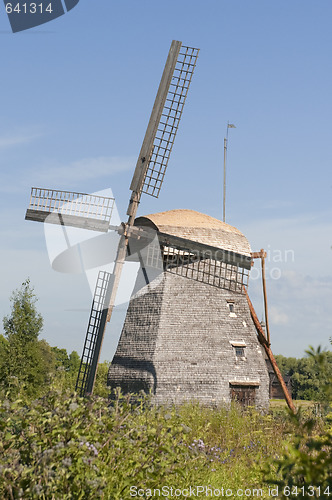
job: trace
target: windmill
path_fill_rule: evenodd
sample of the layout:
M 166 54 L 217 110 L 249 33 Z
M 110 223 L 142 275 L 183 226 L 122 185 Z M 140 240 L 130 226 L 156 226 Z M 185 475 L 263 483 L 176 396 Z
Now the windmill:
M 192 210 L 180 209 L 153 214 L 137 218 L 135 224 L 139 231 L 157 233 L 158 239 L 145 246 L 144 264 L 138 275 L 117 349 L 109 369 L 108 384 L 112 390 L 120 387 L 123 392 L 136 393 L 141 391 L 151 393 L 155 403 L 180 403 L 190 400 L 195 400 L 208 405 L 227 403 L 234 399 L 243 404 L 266 408 L 269 402 L 269 376 L 264 354 L 269 358 L 283 389 L 287 403 L 294 410 L 292 403 L 264 332 L 258 320 L 247 292 L 250 271 L 254 258 L 266 258 L 266 253 L 251 252 L 248 240 L 238 229 L 207 215 Z M 138 242 L 135 255 L 143 253 Z M 159 268 L 159 274 L 150 272 Z
M 119 228 L 120 238 L 112 274 L 101 270 L 98 276 L 83 351 L 76 388 L 81 395 L 91 394 L 93 391 L 98 363 L 106 325 L 111 317 L 122 270 L 128 250 L 128 243 L 142 193 L 158 197 L 164 178 L 168 162 L 172 149 L 200 49 L 184 46 L 178 41 L 173 41 L 170 48 L 157 94 L 130 187 L 131 193 L 127 214 L 129 220 Z M 73 192 L 39 188 L 32 188 L 30 202 L 26 214 L 26 219 L 105 232 L 109 230 L 114 201 L 112 198 Z
M 106 325 L 111 318 L 122 269 L 126 260 L 137 260 L 141 265 L 116 353 L 109 371 L 108 382 L 111 388 L 120 386 L 124 391 L 134 392 L 142 389 L 154 393 L 156 402 L 178 401 L 199 396 L 200 401 L 210 404 L 235 399 L 247 404 L 267 405 L 269 381 L 262 346 L 265 351 L 283 388 L 288 405 L 294 409 L 272 353 L 269 340 L 261 327 L 247 293 L 249 274 L 254 258 L 265 258 L 263 253 L 253 253 L 245 236 L 237 229 L 223 222 L 191 210 L 177 210 L 135 218 L 142 193 L 158 197 L 164 178 L 168 162 L 199 52 L 196 48 L 182 46 L 181 42 L 173 41 L 168 56 L 130 187 L 131 195 L 127 212 L 128 221 L 117 228 L 110 226 L 114 198 L 32 187 L 30 202 L 25 219 L 89 229 L 109 234 L 109 229 L 115 229 L 120 236 L 112 273 L 100 271 L 97 280 L 76 387 L 81 395 L 92 394 Z

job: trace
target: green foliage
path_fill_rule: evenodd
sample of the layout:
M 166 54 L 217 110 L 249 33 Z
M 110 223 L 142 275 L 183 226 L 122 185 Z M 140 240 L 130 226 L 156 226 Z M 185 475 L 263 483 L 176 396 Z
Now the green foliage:
M 37 340 L 43 325 L 43 320 L 36 308 L 37 299 L 28 279 L 22 284 L 21 288 L 13 293 L 11 298 L 12 306 L 10 315 L 5 317 L 3 321 L 5 336 L 0 335 L 0 387 L 7 392 L 10 398 L 15 398 L 22 387 L 27 395 L 35 397 L 42 394 L 49 386 L 51 379 L 59 388 L 74 390 L 81 359 L 75 350 L 69 356 L 65 348 L 52 347 L 44 340 Z M 100 381 L 99 386 L 99 393 L 105 392 Z
M 325 419 L 316 417 L 304 417 L 303 412 L 299 411 L 296 415 L 291 415 L 293 427 L 293 437 L 281 457 L 272 465 L 277 466 L 278 479 L 270 477 L 269 482 L 280 486 L 281 498 L 289 498 L 292 491 L 296 497 L 296 492 L 301 492 L 301 498 L 308 499 L 329 497 L 332 493 L 332 433 L 331 420 L 328 414 Z M 326 411 L 332 402 L 331 392 L 332 380 L 330 368 L 330 353 L 322 351 L 320 347 L 316 350 L 311 347 L 307 352 L 310 360 L 318 371 L 321 383 L 319 389 L 318 399 L 324 402 L 320 407 L 324 416 L 324 407 Z
M 50 346 L 43 340 L 39 342 L 38 337 L 42 329 L 43 323 L 42 317 L 38 312 L 35 305 L 37 300 L 28 280 L 22 284 L 21 288 L 13 293 L 11 298 L 12 306 L 10 315 L 4 318 L 3 323 L 5 338 L 1 343 L 2 356 L 0 379 L 1 386 L 6 389 L 14 396 L 20 388 L 24 387 L 28 394 L 35 395 L 39 393 L 49 384 L 50 374 L 53 368 L 54 361 Z
M 37 299 L 30 285 L 30 280 L 28 279 L 22 284 L 21 289 L 14 291 L 11 298 L 12 306 L 11 316 L 4 318 L 3 323 L 5 335 L 9 341 L 25 343 L 36 341 L 43 327 L 43 320 L 41 315 L 37 311 L 35 305 Z
M 152 407 L 146 397 L 132 405 L 129 397 L 118 396 L 112 406 L 108 407 L 106 399 L 96 397 L 84 400 L 72 393 L 51 388 L 43 398 L 31 401 L 25 399 L 12 402 L 4 400 L 0 405 L 0 498 L 7 499 L 25 498 L 62 499 L 121 499 L 130 498 L 130 487 L 146 489 L 160 488 L 164 485 L 182 489 L 192 485 L 202 484 L 228 488 L 251 488 L 264 485 L 261 465 L 272 455 L 281 453 L 283 435 L 286 430 L 283 421 L 270 415 L 264 416 L 251 409 L 245 412 L 235 405 L 229 408 L 205 408 L 197 404 L 188 404 L 178 407 Z
M 320 401 L 325 398 L 324 387 L 326 384 L 326 377 L 332 377 L 332 352 L 326 351 L 323 356 L 324 358 L 324 371 L 322 372 L 320 363 L 318 361 L 315 356 L 310 355 L 312 348 L 308 352 L 307 350 L 308 357 L 298 359 L 294 358 L 288 358 L 281 355 L 277 355 L 276 358 L 278 365 L 283 375 L 290 375 L 292 383 L 292 391 L 294 399 Z
M 80 365 L 80 358 L 77 352 L 73 351 L 68 355 L 66 349 L 62 348 L 55 347 L 51 347 L 51 349 L 55 359 L 55 366 L 54 373 L 52 378 L 56 386 L 60 389 L 65 389 L 74 390 Z
M 157 408 L 146 409 L 143 404 L 133 407 L 128 400 L 116 401 L 114 407 L 108 408 L 104 399 L 94 398 L 88 401 L 77 398 L 75 395 L 52 390 L 44 398 L 30 402 L 20 400 L 11 403 L 6 399 L 0 406 L 0 494 L 2 499 L 17 498 L 90 498 L 121 499 L 132 484 L 154 487 L 162 481 L 171 480 L 181 476 L 182 467 L 186 464 L 189 455 L 188 448 L 183 445 L 185 437 L 184 428 L 174 419 L 169 423 L 165 418 L 165 411 Z
M 94 390 L 94 394 L 99 397 L 108 398 L 109 396 L 109 389 L 107 386 L 107 379 L 108 371 L 110 366 L 110 362 L 106 361 L 103 362 L 98 364 L 98 368 L 96 378 Z

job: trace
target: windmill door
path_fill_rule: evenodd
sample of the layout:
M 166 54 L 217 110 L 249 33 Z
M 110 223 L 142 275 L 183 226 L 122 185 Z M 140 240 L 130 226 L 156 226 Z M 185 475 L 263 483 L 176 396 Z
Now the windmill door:
M 238 385 L 236 386 L 231 386 L 230 389 L 230 393 L 231 399 L 232 401 L 236 401 L 242 405 L 243 406 L 254 406 L 256 401 L 256 386 L 242 386 Z

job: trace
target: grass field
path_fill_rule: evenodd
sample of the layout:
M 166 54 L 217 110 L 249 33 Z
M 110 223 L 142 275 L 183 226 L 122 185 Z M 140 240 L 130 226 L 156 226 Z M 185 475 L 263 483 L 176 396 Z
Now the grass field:
M 103 397 L 84 401 L 73 394 L 50 389 L 49 393 L 39 400 L 30 401 L 24 400 L 9 401 L 4 397 L 0 403 L 0 498 L 5 500 L 18 498 L 52 500 L 74 499 L 124 500 L 134 498 L 202 498 L 215 497 L 271 499 L 275 481 L 282 478 L 277 463 L 292 455 L 298 432 L 295 422 L 291 420 L 283 401 L 271 401 L 271 412 L 263 415 L 252 408 L 244 410 L 236 405 L 226 408 L 208 408 L 192 403 L 176 407 L 152 407 L 146 399 L 133 406 L 127 398 L 118 399 L 111 408 Z M 324 423 L 315 427 L 316 436 L 324 436 Z M 321 458 L 323 466 L 328 462 L 331 453 Z M 310 409 L 312 402 L 300 402 L 301 406 Z M 326 440 L 324 446 L 329 453 L 332 448 Z

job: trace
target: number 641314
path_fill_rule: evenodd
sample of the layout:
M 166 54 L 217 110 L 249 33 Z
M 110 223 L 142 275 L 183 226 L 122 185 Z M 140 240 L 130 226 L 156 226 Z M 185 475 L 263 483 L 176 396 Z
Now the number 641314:
M 46 7 L 45 5 L 44 7 L 42 3 L 15 3 L 17 4 L 10 3 L 6 3 L 6 12 L 9 14 L 13 13 L 24 14 L 28 13 L 33 14 L 37 14 L 35 13 L 41 14 L 45 12 L 51 14 L 53 11 L 52 7 L 52 3 L 49 3 Z

